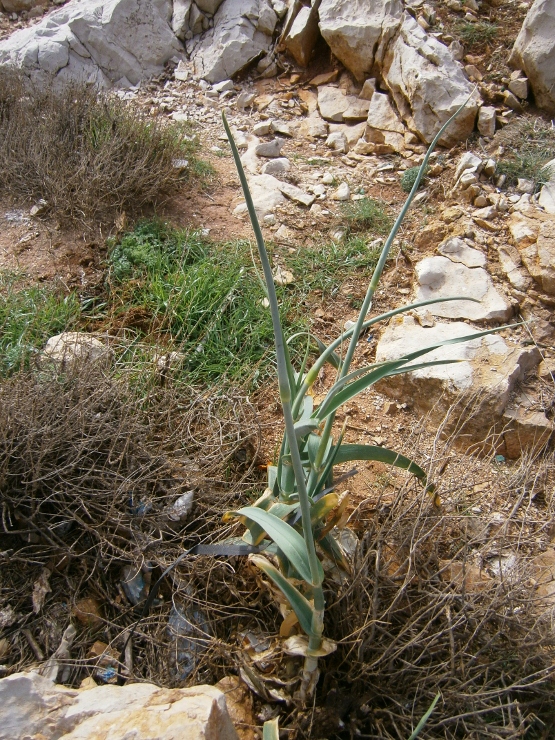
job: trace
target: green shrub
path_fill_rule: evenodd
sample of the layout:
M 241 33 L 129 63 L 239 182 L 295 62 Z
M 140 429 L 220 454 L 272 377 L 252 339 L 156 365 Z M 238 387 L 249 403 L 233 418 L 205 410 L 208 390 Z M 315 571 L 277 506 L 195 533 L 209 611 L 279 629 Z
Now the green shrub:
M 401 178 L 401 187 L 405 193 L 410 193 L 411 190 L 417 178 L 419 171 L 420 167 L 411 167 L 404 172 Z M 422 181 L 424 181 L 424 177 Z M 424 175 L 425 178 L 425 172 Z
M 74 83 L 61 89 L 48 84 L 34 84 L 17 72 L 2 68 L 0 72 L 0 194 L 11 199 L 32 203 L 44 198 L 50 212 L 58 221 L 91 225 L 98 221 L 110 221 L 121 212 L 136 215 L 172 194 L 184 177 L 181 170 L 175 167 L 175 160 L 187 159 L 190 165 L 185 171 L 198 176 L 200 164 L 194 155 L 199 146 L 190 129 L 180 125 L 170 125 L 147 118 L 117 98 L 111 97 L 83 84 Z

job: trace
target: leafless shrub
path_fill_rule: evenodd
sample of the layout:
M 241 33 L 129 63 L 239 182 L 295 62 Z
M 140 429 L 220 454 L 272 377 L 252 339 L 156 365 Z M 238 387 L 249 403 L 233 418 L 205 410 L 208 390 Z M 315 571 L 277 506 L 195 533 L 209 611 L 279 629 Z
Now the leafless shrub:
M 115 382 L 90 368 L 80 367 L 71 375 L 57 376 L 42 372 L 17 375 L 0 385 L 0 504 L 3 518 L 0 527 L 0 611 L 7 607 L 19 616 L 3 635 L 10 641 L 9 670 L 26 668 L 38 657 L 24 634 L 27 629 L 46 657 L 55 650 L 63 631 L 75 616 L 75 604 L 85 597 L 97 602 L 102 619 L 95 628 L 80 630 L 71 667 L 70 683 L 91 672 L 94 662 L 87 658 L 90 645 L 97 639 L 120 648 L 128 627 L 137 619 L 142 606 L 131 607 L 122 590 L 124 568 L 156 578 L 187 549 L 200 542 L 210 542 L 222 534 L 221 514 L 236 505 L 251 485 L 260 436 L 254 410 L 246 398 L 229 392 L 201 393 L 187 386 L 133 385 L 124 376 Z M 206 557 L 191 557 L 165 584 L 164 597 L 137 631 L 134 676 L 171 684 L 177 680 L 169 655 L 173 643 L 168 638 L 168 615 L 173 599 L 206 602 L 234 603 L 239 580 L 229 589 L 229 566 Z M 196 493 L 192 517 L 185 523 L 176 522 L 167 514 L 178 497 L 192 488 Z M 40 610 L 34 609 L 33 586 L 46 568 L 51 591 Z M 215 625 L 209 632 L 215 636 L 222 632 L 222 614 L 209 614 Z M 197 670 L 206 670 L 204 660 Z
M 165 126 L 143 117 L 117 98 L 110 97 L 87 85 L 74 83 L 64 87 L 45 84 L 33 84 L 17 72 L 4 68 L 0 72 L 0 191 L 4 197 L 34 203 L 44 198 L 50 212 L 61 222 L 90 224 L 99 221 L 109 221 L 122 212 L 133 216 L 162 199 L 175 189 L 179 181 L 179 170 L 174 167 L 174 160 L 185 156 L 186 142 L 178 128 Z

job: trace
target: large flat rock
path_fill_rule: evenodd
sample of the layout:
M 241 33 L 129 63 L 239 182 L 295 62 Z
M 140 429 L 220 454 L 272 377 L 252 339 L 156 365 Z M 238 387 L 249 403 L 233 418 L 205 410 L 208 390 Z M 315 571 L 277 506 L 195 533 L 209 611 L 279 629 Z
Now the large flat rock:
M 79 691 L 63 687 L 35 673 L 18 673 L 0 680 L 0 740 L 55 740 L 62 737 L 66 740 L 116 740 L 121 737 L 136 740 L 175 740 L 180 737 L 189 740 L 239 740 L 228 714 L 224 694 L 213 686 L 199 686 L 183 689 L 162 689 L 151 684 L 106 685 Z
M 513 310 L 507 298 L 496 289 L 489 274 L 481 267 L 472 268 L 443 256 L 425 258 L 416 265 L 418 288 L 416 300 L 420 301 L 437 298 L 454 297 L 466 297 L 480 301 L 478 303 L 464 300 L 434 304 L 425 308 L 435 316 L 454 319 L 466 319 L 476 321 L 506 321 L 512 316 Z
M 465 343 L 444 346 L 418 359 L 415 363 L 440 360 L 461 360 L 457 363 L 431 367 L 385 379 L 377 387 L 379 391 L 400 401 L 411 403 L 421 414 L 430 413 L 433 420 L 439 422 L 451 408 L 450 430 L 464 418 L 464 431 L 470 442 L 485 438 L 493 425 L 501 420 L 517 381 L 540 363 L 540 353 L 535 347 L 525 348 L 509 344 L 496 334 L 469 340 Z M 477 330 L 462 322 L 438 323 L 430 328 L 423 328 L 411 317 L 392 319 L 379 340 L 376 355 L 377 362 L 395 359 L 445 340 L 476 334 Z
M 137 84 L 140 80 L 162 72 L 166 62 L 173 57 L 183 55 L 183 48 L 171 29 L 172 4 L 170 0 L 71 0 L 64 7 L 49 14 L 38 24 L 17 31 L 0 43 L 0 65 L 9 65 L 22 68 L 27 75 L 38 81 L 54 77 L 61 82 L 79 80 L 104 86 Z

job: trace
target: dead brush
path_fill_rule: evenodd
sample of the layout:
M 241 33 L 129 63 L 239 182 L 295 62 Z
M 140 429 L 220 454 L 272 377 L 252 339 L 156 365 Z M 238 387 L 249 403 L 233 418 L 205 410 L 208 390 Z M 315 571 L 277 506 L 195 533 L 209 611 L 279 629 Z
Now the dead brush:
M 178 126 L 165 126 L 156 121 L 147 119 L 127 106 L 123 101 L 105 94 L 90 86 L 75 83 L 60 88 L 51 84 L 35 84 L 16 71 L 3 68 L 0 72 L 0 194 L 10 200 L 33 204 L 43 198 L 51 215 L 61 223 L 91 226 L 98 222 L 112 222 L 118 214 L 136 215 L 159 202 L 175 190 L 183 177 L 173 164 L 176 159 L 189 158 L 195 147 L 194 141 Z
M 208 395 L 183 385 L 177 389 L 167 382 L 163 387 L 144 372 L 141 387 L 127 377 L 125 365 L 119 364 L 117 382 L 88 367 L 78 367 L 74 373 L 59 375 L 46 372 L 20 373 L 0 386 L 0 615 L 10 671 L 22 670 L 52 654 L 70 622 L 80 626 L 65 680 L 71 684 L 94 671 L 97 662 L 88 654 L 93 642 L 100 640 L 117 652 L 140 611 L 122 592 L 123 572 L 156 576 L 190 546 L 213 539 L 223 512 L 241 501 L 251 484 L 259 442 L 259 430 L 252 405 L 238 393 L 216 391 Z M 227 585 L 227 567 L 202 557 L 189 559 L 165 584 L 162 597 L 134 636 L 134 667 L 127 666 L 135 677 L 175 685 L 178 675 L 167 631 L 172 599 L 206 609 L 211 622 L 209 640 L 232 631 L 223 613 L 224 606 L 238 601 Z M 192 488 L 195 492 L 193 513 L 186 523 L 171 518 L 171 507 L 178 497 Z M 83 625 L 76 616 L 76 604 L 85 598 L 98 604 L 98 615 Z M 249 577 L 243 589 L 253 597 L 254 578 Z M 46 577 L 46 587 L 38 601 L 36 584 Z M 194 673 L 206 674 L 208 661 L 203 659 Z M 219 651 L 217 644 L 206 655 Z M 210 590 L 202 593 L 209 579 Z

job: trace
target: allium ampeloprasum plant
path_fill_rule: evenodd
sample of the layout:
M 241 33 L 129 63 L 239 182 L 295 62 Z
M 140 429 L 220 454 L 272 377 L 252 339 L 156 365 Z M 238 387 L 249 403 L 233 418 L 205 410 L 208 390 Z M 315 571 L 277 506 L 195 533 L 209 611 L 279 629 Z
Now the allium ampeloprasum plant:
M 377 461 L 405 469 L 416 476 L 429 492 L 434 492 L 423 469 L 405 456 L 383 447 L 344 443 L 344 425 L 335 438 L 332 434 L 337 410 L 364 390 L 387 377 L 435 365 L 448 364 L 459 360 L 444 360 L 414 363 L 419 358 L 445 345 L 468 341 L 506 327 L 502 327 L 449 340 L 409 353 L 405 357 L 350 370 L 361 331 L 394 316 L 429 304 L 453 300 L 473 300 L 460 296 L 417 302 L 372 318 L 367 317 L 393 241 L 416 193 L 432 152 L 446 129 L 462 109 L 464 104 L 439 131 L 429 148 L 410 193 L 386 241 L 371 280 L 355 326 L 343 333 L 328 346 L 311 336 L 320 354 L 309 368 L 307 352 L 298 371 L 293 368 L 280 321 L 278 301 L 270 262 L 238 151 L 225 116 L 223 122 L 231 146 L 257 243 L 274 329 L 279 393 L 285 424 L 285 432 L 276 464 L 268 467 L 268 481 L 266 491 L 255 503 L 225 515 L 226 522 L 238 517 L 247 529 L 242 539 L 256 551 L 249 558 L 273 583 L 282 594 L 281 605 L 285 618 L 280 635 L 285 636 L 284 651 L 305 658 L 297 697 L 304 703 L 313 695 L 319 676 L 318 659 L 334 651 L 337 646 L 323 636 L 325 603 L 323 586 L 324 572 L 319 552 L 348 574 L 349 564 L 340 545 L 334 536 L 334 529 L 344 524 L 348 502 L 347 495 L 340 497 L 334 490 L 333 466 L 352 461 Z M 310 390 L 325 363 L 329 363 L 337 370 L 336 380 L 321 403 L 316 407 Z M 348 342 L 344 357 L 335 352 Z M 305 634 L 292 634 L 300 629 Z

